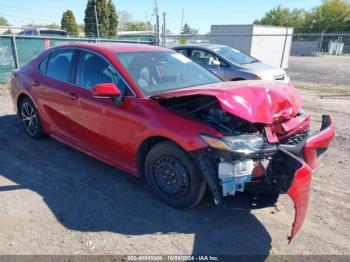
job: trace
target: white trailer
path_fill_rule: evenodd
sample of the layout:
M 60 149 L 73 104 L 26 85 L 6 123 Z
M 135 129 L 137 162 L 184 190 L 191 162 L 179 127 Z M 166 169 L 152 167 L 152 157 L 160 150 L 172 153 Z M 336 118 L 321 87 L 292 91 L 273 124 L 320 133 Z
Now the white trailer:
M 293 28 L 287 27 L 266 26 L 258 25 L 211 25 L 211 43 L 216 44 L 221 44 L 229 46 L 239 50 L 248 54 L 268 64 L 280 67 L 284 69 L 288 68 L 288 62 L 292 40 Z

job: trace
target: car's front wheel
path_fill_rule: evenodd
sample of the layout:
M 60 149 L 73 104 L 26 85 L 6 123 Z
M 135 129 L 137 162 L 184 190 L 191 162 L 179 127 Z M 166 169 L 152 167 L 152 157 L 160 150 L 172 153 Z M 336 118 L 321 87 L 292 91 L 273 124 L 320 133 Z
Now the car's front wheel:
M 24 98 L 23 98 L 20 104 L 20 116 L 24 127 L 27 134 L 31 137 L 36 139 L 40 138 L 43 134 L 40 118 L 40 117 L 36 108 L 31 100 L 27 97 L 26 97 Z
M 178 208 L 187 208 L 196 205 L 202 198 L 205 192 L 206 184 L 203 178 L 191 157 L 187 153 L 174 143 L 169 141 L 165 141 L 155 145 L 150 151 L 147 156 L 145 166 L 145 174 L 147 182 L 152 191 L 164 202 L 169 205 Z

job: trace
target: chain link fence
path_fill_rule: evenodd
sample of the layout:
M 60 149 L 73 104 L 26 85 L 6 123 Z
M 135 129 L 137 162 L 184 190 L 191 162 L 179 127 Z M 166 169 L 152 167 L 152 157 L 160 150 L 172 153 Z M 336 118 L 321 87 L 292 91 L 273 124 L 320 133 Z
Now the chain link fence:
M 270 49 L 265 51 L 270 56 L 281 56 L 281 65 L 283 59 L 285 50 L 290 51 L 290 56 L 309 56 L 332 55 L 350 55 L 350 33 L 305 33 L 301 34 L 263 35 L 215 35 L 211 34 L 201 35 L 172 35 L 160 36 L 160 41 L 161 45 L 170 48 L 183 44 L 225 44 L 232 43 L 230 45 L 246 53 L 250 54 L 250 46 L 253 40 L 261 44 L 261 46 L 270 46 Z M 78 43 L 96 42 L 96 39 L 86 38 L 67 38 L 49 37 L 29 36 L 9 35 L 0 35 L 0 85 L 8 81 L 11 72 L 16 68 L 22 65 L 46 48 L 63 44 Z M 155 44 L 156 42 L 154 35 L 133 35 L 129 36 L 123 36 L 112 38 L 99 39 L 100 42 L 123 42 L 134 43 Z M 291 36 L 291 45 L 286 50 L 286 45 L 284 40 Z M 268 51 L 272 49 L 276 52 Z
M 294 34 L 293 39 L 291 51 L 291 56 L 308 56 L 331 55 L 350 55 L 350 33 L 341 33 L 337 34 L 329 33 L 322 33 L 318 34 Z
M 258 38 L 262 41 L 270 41 L 273 45 L 274 39 L 288 36 L 292 36 L 292 42 L 290 54 L 292 56 L 304 56 L 333 55 L 350 55 L 350 33 L 299 33 L 301 34 L 284 35 L 286 34 L 278 35 L 214 35 L 210 34 L 202 35 L 166 35 L 165 40 L 162 41 L 162 45 L 171 48 L 183 44 L 224 44 L 228 42 L 235 43 L 236 46 L 242 47 L 236 49 L 245 49 L 244 46 L 247 46 L 251 38 Z
M 49 37 L 36 36 L 2 35 L 0 38 L 0 85 L 6 83 L 9 79 L 11 72 L 27 62 L 45 49 L 59 45 L 66 44 L 84 43 L 103 42 L 121 42 L 134 43 L 155 44 L 155 39 L 153 35 L 140 36 L 140 35 L 109 38 L 94 39 L 90 38 L 71 38 Z

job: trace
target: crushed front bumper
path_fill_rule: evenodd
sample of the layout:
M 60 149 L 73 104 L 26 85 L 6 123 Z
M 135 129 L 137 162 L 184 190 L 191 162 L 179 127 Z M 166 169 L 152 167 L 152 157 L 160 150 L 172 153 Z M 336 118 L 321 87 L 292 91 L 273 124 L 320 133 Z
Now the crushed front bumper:
M 235 209 L 253 209 L 274 206 L 280 193 L 286 193 L 292 199 L 295 209 L 294 221 L 289 241 L 293 239 L 300 230 L 306 215 L 309 200 L 312 172 L 319 166 L 318 157 L 327 150 L 334 136 L 334 127 L 330 117 L 325 114 L 322 118 L 322 125 L 320 131 L 313 134 L 306 134 L 294 144 L 281 142 L 270 156 L 270 162 L 263 179 L 252 181 L 246 184 L 246 188 L 243 193 L 237 192 L 236 196 L 223 197 L 223 193 L 218 178 L 217 164 L 215 164 L 215 160 L 220 159 L 224 159 L 229 162 L 233 162 L 231 153 L 210 148 L 208 151 L 199 151 L 194 153 L 193 156 L 207 183 L 213 194 L 215 203 L 221 207 Z
M 295 208 L 295 214 L 294 221 L 289 241 L 291 241 L 301 229 L 303 222 L 305 218 L 308 206 L 311 182 L 312 172 L 319 166 L 318 157 L 326 151 L 330 144 L 334 136 L 334 127 L 329 115 L 322 115 L 322 125 L 320 131 L 314 134 L 308 136 L 301 142 L 295 145 L 286 145 L 282 144 L 278 146 L 279 150 L 283 152 L 290 157 L 290 161 L 299 162 L 298 167 L 294 173 L 290 186 L 286 188 L 286 192 L 293 201 Z

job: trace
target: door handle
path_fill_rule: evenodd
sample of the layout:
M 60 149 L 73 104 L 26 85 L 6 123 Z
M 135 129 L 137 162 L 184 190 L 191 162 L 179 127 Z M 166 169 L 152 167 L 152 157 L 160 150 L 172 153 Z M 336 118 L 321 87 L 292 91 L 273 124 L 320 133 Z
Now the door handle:
M 36 81 L 33 81 L 33 86 L 38 87 L 36 86 L 40 86 L 40 82 L 38 80 L 34 80 Z
M 70 93 L 69 95 L 71 100 L 77 100 L 78 98 L 78 96 L 74 93 Z

